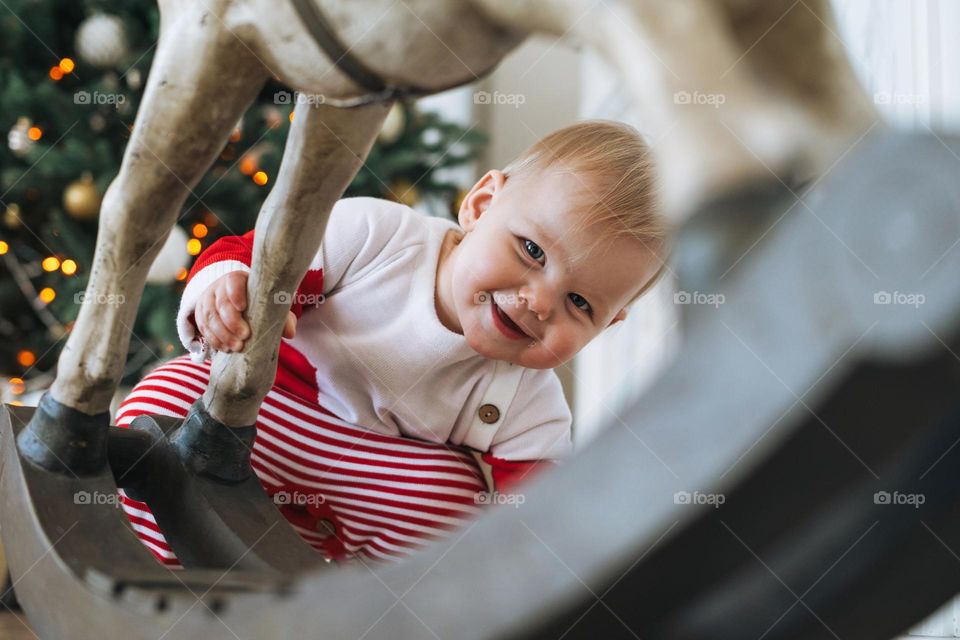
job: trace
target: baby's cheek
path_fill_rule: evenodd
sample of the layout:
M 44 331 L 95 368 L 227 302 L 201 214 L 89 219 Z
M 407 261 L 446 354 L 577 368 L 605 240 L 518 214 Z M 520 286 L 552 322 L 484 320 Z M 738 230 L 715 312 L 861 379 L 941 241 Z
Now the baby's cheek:
M 452 279 L 451 286 L 454 296 L 461 300 L 469 303 L 473 303 L 474 294 L 480 290 L 480 285 L 477 272 L 468 268 L 461 268 L 454 272 Z
M 574 356 L 579 349 L 578 343 L 574 338 L 567 336 L 551 339 L 541 345 L 545 355 L 544 360 L 549 359 L 549 362 L 544 362 L 545 366 L 552 368 L 568 361 Z

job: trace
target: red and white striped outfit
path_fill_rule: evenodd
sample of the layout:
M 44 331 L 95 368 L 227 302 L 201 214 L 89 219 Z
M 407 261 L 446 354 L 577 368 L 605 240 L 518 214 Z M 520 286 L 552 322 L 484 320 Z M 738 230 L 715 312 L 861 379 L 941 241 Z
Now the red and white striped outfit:
M 278 506 L 303 539 L 328 558 L 342 560 L 355 554 L 374 559 L 393 559 L 462 525 L 479 512 L 475 495 L 486 490 L 483 474 L 472 454 L 462 448 L 383 435 L 345 423 L 317 405 L 275 386 L 267 393 L 257 418 L 257 434 L 252 451 L 252 466 L 268 494 L 309 495 L 318 497 L 304 505 L 286 504 Z M 163 364 L 142 379 L 119 407 L 116 424 L 125 428 L 140 413 L 185 417 L 190 406 L 202 395 L 209 381 L 211 362 L 195 363 L 186 355 Z M 139 537 L 161 562 L 172 567 L 180 566 L 146 505 L 123 495 L 123 507 Z

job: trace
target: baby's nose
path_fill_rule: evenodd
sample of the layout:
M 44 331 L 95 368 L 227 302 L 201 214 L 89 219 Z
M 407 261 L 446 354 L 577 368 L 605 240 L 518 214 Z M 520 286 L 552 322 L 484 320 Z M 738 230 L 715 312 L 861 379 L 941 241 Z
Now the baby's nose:
M 550 313 L 549 304 L 543 301 L 550 300 L 546 295 L 537 295 L 530 292 L 522 293 L 518 296 L 520 303 L 526 305 L 529 310 L 536 315 L 539 320 L 543 321 L 548 318 Z

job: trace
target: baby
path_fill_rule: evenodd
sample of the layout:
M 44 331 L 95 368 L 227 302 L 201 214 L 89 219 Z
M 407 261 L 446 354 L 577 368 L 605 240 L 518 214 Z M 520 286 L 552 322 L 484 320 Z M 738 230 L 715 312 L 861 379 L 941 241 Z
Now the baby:
M 284 330 L 275 385 L 321 406 L 342 421 L 383 434 L 466 448 L 482 456 L 496 491 L 503 493 L 544 463 L 564 458 L 571 450 L 571 415 L 554 368 L 567 362 L 601 331 L 625 319 L 629 305 L 653 286 L 663 272 L 668 243 L 666 222 L 657 212 L 648 149 L 636 130 L 621 123 L 589 120 L 558 130 L 532 146 L 505 169 L 488 171 L 463 197 L 457 222 L 429 217 L 398 203 L 370 198 L 343 198 L 333 208 L 322 244 L 297 292 L 274 297 L 291 308 Z M 190 274 L 178 317 L 179 337 L 199 362 L 212 350 L 240 351 L 252 333 L 243 316 L 254 234 L 219 239 L 199 257 Z

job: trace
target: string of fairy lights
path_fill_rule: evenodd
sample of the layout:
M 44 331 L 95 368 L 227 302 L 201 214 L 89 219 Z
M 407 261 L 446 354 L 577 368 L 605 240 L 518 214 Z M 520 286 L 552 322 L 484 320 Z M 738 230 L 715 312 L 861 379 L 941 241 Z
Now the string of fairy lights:
M 72 330 L 74 324 L 72 320 L 63 325 L 46 308 L 57 296 L 56 288 L 48 286 L 36 290 L 23 265 L 9 255 L 10 247 L 6 241 L 0 240 L 0 258 L 7 260 L 6 265 L 31 305 L 54 335 L 61 337 Z M 20 396 L 36 388 L 45 388 L 52 380 L 52 375 L 46 374 L 26 381 L 20 376 L 9 377 L 5 382 L 6 387 L 4 395 Z M 211 224 L 196 223 L 191 226 L 191 237 L 186 242 L 186 253 L 192 256 L 198 255 L 204 248 L 203 240 L 209 235 L 209 227 L 217 224 L 216 216 L 208 212 L 206 222 Z M 79 267 L 76 261 L 70 258 L 56 255 L 49 255 L 40 261 L 40 267 L 44 272 L 51 273 L 59 272 L 65 277 L 73 277 L 77 275 Z M 37 356 L 31 349 L 20 349 L 16 355 L 17 364 L 27 370 L 37 362 Z M 134 370 L 147 363 L 153 355 L 145 348 L 140 351 L 140 357 L 134 357 L 128 362 L 127 370 Z M 175 277 L 176 281 L 185 281 L 188 274 L 187 267 L 180 267 Z M 165 349 L 168 353 L 174 349 L 174 344 L 166 344 Z M 19 400 L 11 400 L 10 404 L 23 405 Z

